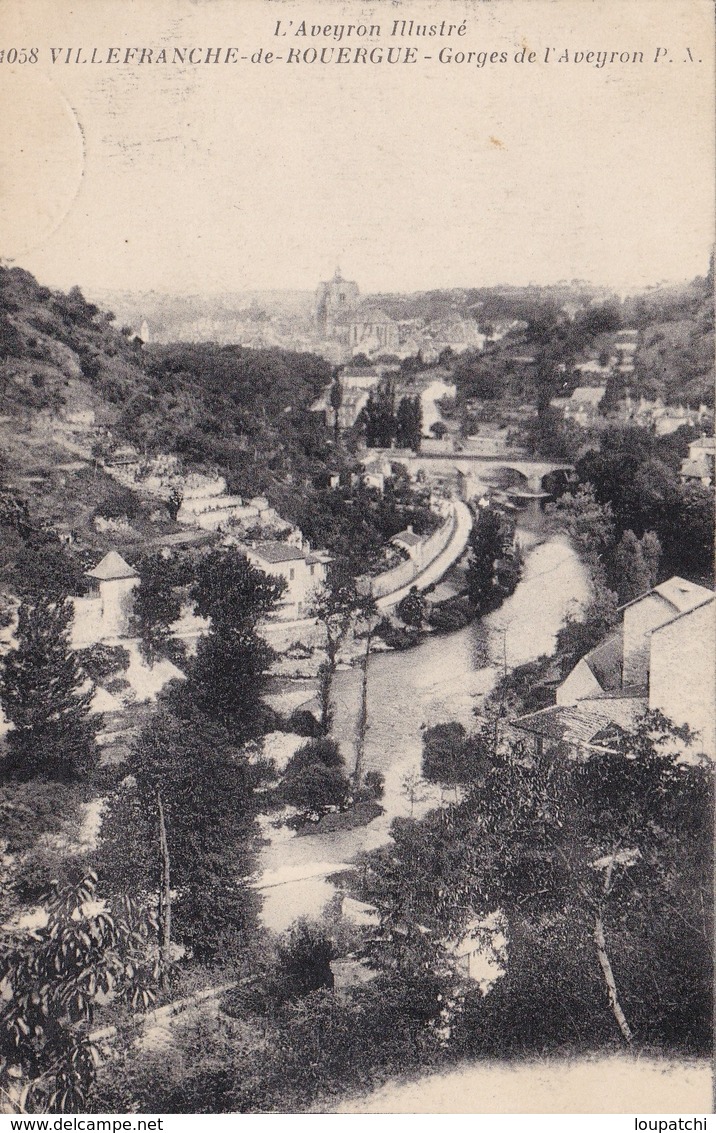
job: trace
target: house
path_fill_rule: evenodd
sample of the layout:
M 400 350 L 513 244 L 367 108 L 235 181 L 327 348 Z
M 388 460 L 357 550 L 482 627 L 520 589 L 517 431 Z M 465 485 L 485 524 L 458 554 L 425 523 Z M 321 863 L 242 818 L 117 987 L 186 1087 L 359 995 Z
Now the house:
M 72 631 L 73 645 L 87 645 L 127 636 L 133 609 L 133 592 L 140 580 L 137 572 L 115 551 L 109 551 L 94 569 L 86 571 L 85 575 L 89 581 L 89 591 L 87 596 L 73 599 L 75 614 Z
M 586 425 L 591 423 L 599 417 L 599 407 L 604 397 L 606 390 L 606 386 L 601 385 L 596 387 L 586 386 L 578 387 L 574 390 L 564 406 L 564 415 L 565 419 L 574 421 L 581 425 Z
M 513 728 L 531 734 L 536 752 L 562 743 L 573 749 L 601 745 L 610 726 L 629 731 L 645 712 L 657 710 L 678 725 L 686 724 L 698 735 L 693 747 L 716 759 L 716 595 L 712 590 L 675 576 L 622 607 L 622 623 L 579 661 L 556 691 L 556 706 L 511 721 Z
M 689 457 L 682 462 L 680 477 L 682 483 L 699 483 L 709 487 L 714 481 L 714 474 L 716 455 L 716 437 L 701 437 L 689 445 Z
M 328 567 L 332 559 L 325 551 L 311 552 L 309 546 L 297 547 L 284 542 L 271 540 L 244 547 L 244 551 L 251 564 L 273 577 L 285 579 L 287 587 L 278 604 L 276 616 L 281 620 L 294 620 L 307 616 L 313 593 L 326 580 Z
M 424 539 L 413 531 L 412 523 L 404 531 L 400 532 L 391 538 L 390 543 L 405 551 L 412 560 L 419 564 L 422 562 L 423 555 Z

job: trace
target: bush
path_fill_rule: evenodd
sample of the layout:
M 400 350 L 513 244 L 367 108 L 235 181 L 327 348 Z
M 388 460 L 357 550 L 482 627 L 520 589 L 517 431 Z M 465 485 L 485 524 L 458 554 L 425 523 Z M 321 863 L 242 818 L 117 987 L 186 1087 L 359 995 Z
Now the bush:
M 332 988 L 333 984 L 330 962 L 336 955 L 334 944 L 324 928 L 302 919 L 295 923 L 278 944 L 278 957 L 280 976 L 280 990 L 284 1000 L 299 998 L 323 988 Z
M 110 646 L 99 643 L 78 651 L 78 656 L 83 669 L 94 682 L 98 683 L 115 673 L 126 670 L 130 662 L 130 655 L 127 649 L 120 646 Z
M 343 769 L 344 761 L 336 741 L 324 736 L 320 736 L 302 745 L 297 750 L 288 762 L 285 774 L 289 775 L 304 769 L 316 763 L 322 764 L 326 767 L 336 769 Z
M 116 488 L 107 495 L 96 507 L 94 513 L 95 517 L 101 517 L 107 519 L 115 519 L 126 516 L 130 520 L 137 517 L 140 505 L 138 496 L 128 488 Z
M 304 737 L 311 738 L 318 738 L 321 734 L 321 730 L 320 723 L 314 715 L 310 711 L 303 709 L 295 709 L 285 722 L 285 730 Z
M 434 606 L 428 616 L 428 625 L 441 632 L 451 632 L 464 628 L 474 620 L 474 611 L 468 599 L 462 596 L 449 599 Z
M 347 803 L 351 789 L 350 782 L 342 771 L 337 768 L 331 768 L 320 762 L 314 762 L 285 775 L 281 789 L 284 801 L 305 812 L 323 813 L 331 807 L 342 807 Z

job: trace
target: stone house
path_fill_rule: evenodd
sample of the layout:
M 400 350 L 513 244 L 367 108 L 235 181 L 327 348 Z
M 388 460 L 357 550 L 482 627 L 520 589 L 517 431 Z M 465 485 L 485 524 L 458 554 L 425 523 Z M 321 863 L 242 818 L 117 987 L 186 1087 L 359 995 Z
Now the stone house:
M 85 573 L 90 585 L 89 592 L 86 596 L 73 599 L 75 615 L 72 630 L 73 645 L 80 646 L 109 641 L 127 636 L 133 608 L 133 592 L 140 580 L 138 573 L 115 551 L 109 551 L 95 567 Z
M 675 576 L 622 607 L 622 623 L 578 662 L 556 691 L 556 706 L 511 721 L 513 727 L 532 736 L 536 751 L 561 743 L 573 748 L 597 744 L 611 725 L 629 731 L 645 712 L 657 710 L 678 725 L 687 724 L 697 735 L 692 747 L 716 759 L 716 594 L 711 590 Z
M 307 616 L 313 594 L 327 578 L 328 566 L 333 559 L 325 551 L 311 552 L 309 546 L 297 547 L 284 542 L 271 540 L 244 547 L 244 551 L 251 564 L 271 576 L 286 580 L 287 587 L 279 602 L 276 617 L 282 620 L 296 620 Z

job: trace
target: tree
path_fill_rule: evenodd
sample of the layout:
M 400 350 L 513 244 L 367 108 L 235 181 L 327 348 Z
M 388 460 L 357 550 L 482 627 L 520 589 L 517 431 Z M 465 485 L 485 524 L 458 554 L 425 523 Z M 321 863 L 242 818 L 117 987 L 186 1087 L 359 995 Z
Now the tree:
M 143 656 L 150 664 L 162 657 L 177 659 L 179 643 L 172 638 L 171 627 L 181 615 L 182 601 L 178 588 L 187 584 L 189 580 L 189 566 L 176 557 L 166 558 L 159 553 L 144 556 L 138 561 L 137 570 L 140 580 L 133 593 L 133 619 L 132 631 L 139 636 Z
M 611 571 L 621 604 L 626 603 L 650 590 L 656 582 L 661 554 L 661 544 L 654 532 L 646 532 L 640 541 L 632 531 L 627 530 L 614 550 L 611 563 Z
M 256 631 L 257 624 L 271 609 L 285 589 L 285 580 L 271 577 L 251 566 L 246 558 L 231 549 L 213 551 L 200 560 L 190 592 L 196 611 L 211 620 L 210 630 L 199 642 L 196 655 L 185 666 L 187 682 L 169 694 L 175 712 L 181 716 L 188 704 L 230 730 L 235 743 L 242 744 L 263 734 L 269 713 L 261 698 L 267 679 L 267 671 L 276 654 Z
M 136 785 L 115 792 L 101 832 L 100 873 L 111 890 L 122 889 L 128 877 L 151 899 L 158 899 L 158 931 L 165 984 L 172 966 L 172 941 L 181 942 L 192 956 L 205 961 L 238 949 L 255 929 L 258 899 L 245 880 L 253 871 L 256 840 L 254 821 L 258 808 L 257 790 L 265 780 L 268 768 L 239 747 L 234 735 L 215 721 L 194 713 L 181 719 L 161 708 L 144 728 L 129 759 L 128 769 Z
M 185 664 L 187 680 L 169 694 L 175 713 L 183 715 L 182 702 L 190 704 L 210 720 L 215 720 L 230 730 L 235 742 L 242 744 L 263 734 L 271 714 L 261 699 L 268 680 L 268 669 L 277 654 L 254 629 L 229 627 L 220 623 L 199 640 L 196 655 Z
M 1 1077 L 6 1097 L 14 1098 L 18 1112 L 83 1112 L 101 1056 L 91 1033 L 97 1007 L 108 1000 L 144 1010 L 153 1002 L 158 969 L 151 917 L 129 896 L 110 904 L 97 901 L 97 877 L 91 871 L 74 886 L 53 891 L 45 904 L 46 924 L 14 939 L 6 931 L 0 961 L 0 981 L 6 990 L 0 1020 Z
M 13 572 L 13 589 L 21 597 L 31 601 L 44 599 L 61 602 L 71 595 L 82 595 L 87 587 L 82 564 L 70 550 L 62 545 L 56 535 L 47 531 L 27 530 L 25 540 L 16 557 Z
M 547 756 L 529 759 L 518 749 L 490 757 L 459 807 L 429 813 L 423 821 L 396 820 L 392 826 L 393 843 L 367 856 L 356 876 L 356 894 L 375 905 L 381 918 L 375 961 L 383 966 L 421 956 L 438 960 L 437 941 L 456 938 L 468 921 L 501 910 L 506 918 L 510 948 L 506 974 L 495 1000 L 495 1043 L 501 1043 L 507 1017 L 526 1044 L 602 1043 L 617 1035 L 628 1044 L 636 1034 L 643 1045 L 658 1042 L 696 1051 L 710 1044 L 712 812 L 713 777 L 707 764 L 681 761 L 679 747 L 687 732 L 653 716 L 633 731 L 578 756 L 553 749 Z
M 419 629 L 423 626 L 427 609 L 427 603 L 425 598 L 421 595 L 416 586 L 411 586 L 409 593 L 397 604 L 397 612 L 402 621 L 407 625 Z
M 408 799 L 410 806 L 410 816 L 413 817 L 415 804 L 425 801 L 428 796 L 427 794 L 425 781 L 418 772 L 414 770 L 405 775 L 401 782 L 401 792 Z
M 282 786 L 282 796 L 285 802 L 305 813 L 323 814 L 332 807 L 342 807 L 347 803 L 350 793 L 350 781 L 340 769 L 333 767 L 327 767 L 322 761 L 317 761 L 285 777 Z
M 486 753 L 485 740 L 480 733 L 469 735 L 462 724 L 453 722 L 436 725 L 426 729 L 423 737 L 422 773 L 426 781 L 452 786 L 468 783 L 478 778 L 485 766 Z
M 566 493 L 553 504 L 548 504 L 545 510 L 555 530 L 563 532 L 568 535 L 584 564 L 588 567 L 593 578 L 602 578 L 604 573 L 604 557 L 612 548 L 615 535 L 613 512 L 610 503 L 599 503 L 593 486 L 588 483 L 579 485 L 575 493 Z
M 333 988 L 333 978 L 329 962 L 336 957 L 336 949 L 332 940 L 321 926 L 303 919 L 296 922 L 280 941 L 277 948 L 283 997 L 287 999 L 297 999 L 322 988 Z
M 246 557 L 232 548 L 213 550 L 201 558 L 195 569 L 195 579 L 188 593 L 197 613 L 203 617 L 210 618 L 215 626 L 237 629 L 254 628 L 258 621 L 269 613 L 286 588 L 286 582 L 282 579 L 271 576 L 252 566 Z
M 367 446 L 387 448 L 391 447 L 395 438 L 396 423 L 395 416 L 395 393 L 393 384 L 389 379 L 380 383 L 376 390 L 372 391 L 364 408 L 361 412 L 361 419 L 365 432 Z
M 422 421 L 422 410 L 419 397 L 403 397 L 398 405 L 395 417 L 396 443 L 399 448 L 410 448 L 417 452 L 420 448 Z
M 69 646 L 69 633 L 74 611 L 69 603 L 57 603 L 44 599 L 33 603 L 23 602 L 18 610 L 17 647 L 6 654 L 0 675 L 0 703 L 13 728 L 8 734 L 4 771 L 12 777 L 26 779 L 38 776 L 66 780 L 85 777 L 95 764 L 97 757 L 95 734 L 99 721 L 88 716 L 95 687 L 88 686 L 78 656 Z
M 469 544 L 471 553 L 466 573 L 466 579 L 468 596 L 477 616 L 482 616 L 494 607 L 495 593 L 495 563 L 502 553 L 502 520 L 500 514 L 492 508 L 485 508 L 480 510 L 471 530 Z
M 299 748 L 288 762 L 282 779 L 281 792 L 284 801 L 302 810 L 321 814 L 332 806 L 343 806 L 350 795 L 350 783 L 345 774 L 345 763 L 336 742 L 326 736 L 310 740 Z
M 319 668 L 319 698 L 321 709 L 321 726 L 325 735 L 330 731 L 332 720 L 331 696 L 334 676 L 337 669 L 339 653 L 351 629 L 357 622 L 366 621 L 373 613 L 375 606 L 372 598 L 358 590 L 354 579 L 338 565 L 332 565 L 325 583 L 315 594 L 310 613 L 323 627 L 326 658 Z
M 339 413 L 343 400 L 343 389 L 337 372 L 330 388 L 329 401 L 334 414 L 333 428 L 334 430 L 334 439 L 337 441 L 339 433 Z

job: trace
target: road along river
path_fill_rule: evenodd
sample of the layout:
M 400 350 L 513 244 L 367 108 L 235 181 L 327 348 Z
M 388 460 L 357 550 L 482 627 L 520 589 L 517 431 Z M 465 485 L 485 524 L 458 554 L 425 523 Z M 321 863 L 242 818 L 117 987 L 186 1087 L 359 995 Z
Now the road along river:
M 474 724 L 473 710 L 494 684 L 505 663 L 511 668 L 553 651 L 556 633 L 570 607 L 587 599 L 588 585 L 584 568 L 566 540 L 554 536 L 527 552 L 523 577 L 514 593 L 499 610 L 482 621 L 451 634 L 431 635 L 413 650 L 373 654 L 369 663 L 368 690 L 369 718 L 363 769 L 380 771 L 385 777 L 384 813 L 366 826 L 357 829 L 297 837 L 285 829 L 272 836 L 271 844 L 262 849 L 259 862 L 264 922 L 274 931 L 283 931 L 299 916 L 317 917 L 335 891 L 326 877 L 352 862 L 361 851 L 374 848 L 388 841 L 390 824 L 395 816 L 411 814 L 410 803 L 402 787 L 405 776 L 420 769 L 423 727 L 456 719 L 470 729 Z M 338 672 L 334 687 L 335 711 L 334 732 L 351 769 L 360 695 L 361 671 L 357 668 Z M 441 799 L 437 787 L 430 796 L 414 808 L 417 816 Z

